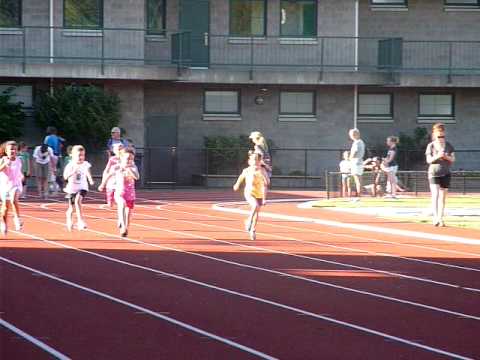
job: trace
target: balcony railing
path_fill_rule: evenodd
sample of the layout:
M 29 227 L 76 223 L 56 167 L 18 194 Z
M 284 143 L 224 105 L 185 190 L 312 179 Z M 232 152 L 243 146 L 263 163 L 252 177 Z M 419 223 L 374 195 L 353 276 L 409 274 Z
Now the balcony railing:
M 59 27 L 26 26 L 13 29 L 0 29 L 0 62 L 22 64 L 24 69 L 28 64 L 66 64 L 97 65 L 104 69 L 105 65 L 129 65 L 169 67 L 181 69 L 187 67 L 220 68 L 252 71 L 257 70 L 332 71 L 396 73 L 444 74 L 449 75 L 480 75 L 480 41 L 412 41 L 399 38 L 335 37 L 293 38 L 273 36 L 257 37 L 237 37 L 207 34 L 197 35 L 187 31 L 166 31 L 161 34 L 150 34 L 146 29 L 106 28 L 95 30 L 70 29 Z

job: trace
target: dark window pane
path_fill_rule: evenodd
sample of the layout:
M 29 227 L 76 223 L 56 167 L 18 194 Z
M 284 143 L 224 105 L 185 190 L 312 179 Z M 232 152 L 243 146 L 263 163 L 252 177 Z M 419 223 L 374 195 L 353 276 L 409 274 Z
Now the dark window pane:
M 230 35 L 243 36 L 248 36 L 255 35 L 260 36 L 265 35 L 265 0 L 230 0 Z
M 359 94 L 358 99 L 358 115 L 363 116 L 391 116 L 391 102 L 392 98 L 390 94 Z
M 147 0 L 147 27 L 148 33 L 164 33 L 165 27 L 166 29 L 165 22 L 165 0 Z
M 302 37 L 307 36 L 316 36 L 316 1 L 306 0 L 297 1 L 281 0 L 281 35 L 286 36 L 298 36 Z
M 371 0 L 371 3 L 374 5 L 406 5 L 406 1 L 398 0 Z
M 21 0 L 0 0 L 0 27 L 21 27 Z
M 446 0 L 445 3 L 446 5 L 461 6 L 472 6 L 479 5 L 479 1 L 477 0 Z
M 433 95 L 420 95 L 419 116 L 453 116 L 453 96 L 450 94 L 437 94 Z
M 64 0 L 64 26 L 72 28 L 99 28 L 103 26 L 102 12 L 103 0 Z

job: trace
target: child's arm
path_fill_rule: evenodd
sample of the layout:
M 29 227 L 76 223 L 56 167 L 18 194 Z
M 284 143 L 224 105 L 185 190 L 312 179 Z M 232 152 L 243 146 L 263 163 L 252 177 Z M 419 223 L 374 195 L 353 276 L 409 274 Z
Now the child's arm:
M 135 166 L 130 166 L 126 168 L 127 174 L 133 178 L 134 180 L 138 180 L 140 176 L 139 175 L 138 168 Z
M 94 184 L 93 176 L 92 178 L 90 167 L 86 172 L 87 179 L 90 185 L 93 186 Z
M 99 191 L 103 191 L 105 188 L 106 184 L 111 177 L 114 176 L 115 172 L 114 169 L 110 169 L 112 170 L 106 174 L 104 175 L 106 176 L 102 176 L 102 180 L 101 183 L 98 188 Z
M 5 169 L 9 166 L 10 162 L 6 156 L 2 158 L 0 158 L 0 171 L 4 171 L 4 169 Z
M 64 179 L 68 181 L 70 177 L 72 177 L 77 171 L 77 167 L 75 166 L 71 163 L 70 163 L 65 167 L 63 175 Z
M 235 184 L 233 185 L 233 189 L 234 191 L 238 191 L 241 185 L 245 179 L 245 171 L 242 171 L 242 172 L 238 178 Z

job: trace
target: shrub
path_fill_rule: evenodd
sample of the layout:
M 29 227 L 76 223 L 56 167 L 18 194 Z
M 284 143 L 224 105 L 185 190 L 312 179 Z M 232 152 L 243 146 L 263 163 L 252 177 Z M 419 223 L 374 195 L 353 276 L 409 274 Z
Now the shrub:
M 237 174 L 246 164 L 248 150 L 251 148 L 251 143 L 247 136 L 242 135 L 240 136 L 213 136 L 204 138 L 204 144 L 207 154 L 207 172 L 210 174 Z
M 22 103 L 18 102 L 16 103 L 12 102 L 12 93 L 15 88 L 11 87 L 3 91 L 0 95 L 0 143 L 4 142 L 4 141 L 17 138 L 21 136 L 22 134 L 25 117 L 25 114 L 22 109 Z
M 88 148 L 94 150 L 103 149 L 110 134 L 111 127 L 118 126 L 120 118 L 120 100 L 116 94 L 109 94 L 99 87 L 88 85 L 90 86 L 68 86 L 57 89 L 51 94 L 47 93 L 41 94 L 36 109 L 36 122 L 43 130 L 48 126 L 55 126 L 60 134 L 70 143 L 82 144 Z
M 412 137 L 404 133 L 399 133 L 399 141 L 398 148 L 399 154 L 397 158 L 403 170 L 414 169 L 425 166 L 425 149 L 430 141 L 430 137 L 428 131 L 425 127 L 415 127 Z

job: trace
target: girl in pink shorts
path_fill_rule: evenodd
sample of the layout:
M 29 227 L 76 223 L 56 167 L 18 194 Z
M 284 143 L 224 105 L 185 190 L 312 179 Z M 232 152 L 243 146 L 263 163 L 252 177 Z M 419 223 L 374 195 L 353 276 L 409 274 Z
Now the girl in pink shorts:
M 99 192 L 100 191 L 106 190 L 106 202 L 109 207 L 113 207 L 115 191 L 115 185 L 116 177 L 112 176 L 107 179 L 106 178 L 110 172 L 112 168 L 113 168 L 119 164 L 121 152 L 124 150 L 124 145 L 121 143 L 117 143 L 112 146 L 113 156 L 110 157 L 105 168 L 103 172 L 102 178 L 102 182 L 99 188 Z
M 15 230 L 20 231 L 22 228 L 23 224 L 20 218 L 19 199 L 22 192 L 22 185 L 24 177 L 22 171 L 22 161 L 17 155 L 17 143 L 14 141 L 7 141 L 4 146 L 4 156 L 0 157 L 0 196 L 1 200 L 0 219 L 0 233 L 4 236 L 7 232 L 7 217 L 10 206 L 13 210 Z
M 134 161 L 134 151 L 130 149 L 126 149 L 121 153 L 118 165 L 114 166 L 104 178 L 104 182 L 108 181 L 111 177 L 115 177 L 115 200 L 117 205 L 118 221 L 121 236 L 124 237 L 128 235 L 128 230 L 136 197 L 135 190 L 135 183 L 139 178 L 139 173 Z M 104 184 L 102 181 L 102 185 L 100 185 L 99 190 L 103 190 Z

